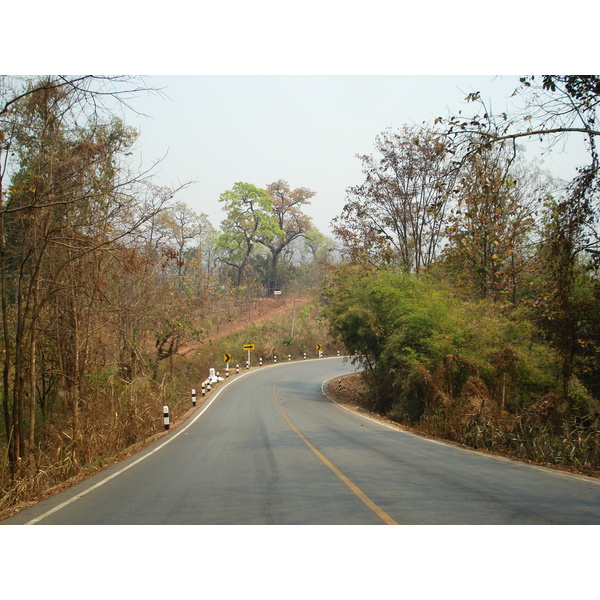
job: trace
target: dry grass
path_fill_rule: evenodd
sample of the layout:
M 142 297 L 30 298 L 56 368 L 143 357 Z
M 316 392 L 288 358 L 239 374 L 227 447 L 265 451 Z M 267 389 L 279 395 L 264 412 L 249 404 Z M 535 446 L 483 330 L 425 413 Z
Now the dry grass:
M 191 396 L 187 387 L 175 400 L 172 388 L 166 385 L 157 385 L 155 390 L 151 392 L 152 384 L 140 380 L 132 383 L 133 390 L 144 389 L 147 395 L 137 396 L 127 419 L 119 419 L 118 413 L 107 411 L 101 419 L 98 414 L 93 423 L 88 420 L 87 427 L 88 443 L 80 449 L 81 453 L 77 455 L 68 443 L 69 439 L 63 435 L 52 444 L 53 454 L 36 453 L 36 462 L 23 467 L 21 475 L 6 486 L 0 499 L 0 521 L 8 518 L 21 510 L 86 478 L 109 466 L 128 457 L 176 429 L 204 404 L 218 388 L 214 386 L 203 398 L 198 392 L 195 407 L 191 406 Z M 162 406 L 169 400 L 171 422 L 169 431 L 164 430 Z M 147 404 L 139 402 L 140 397 L 151 399 Z M 121 402 L 131 402 L 132 398 L 122 397 Z M 133 394 L 132 390 L 127 390 L 127 394 Z M 236 377 L 234 372 L 229 378 Z M 156 406 L 160 407 L 157 415 Z
M 429 410 L 419 423 L 408 425 L 399 420 L 393 410 L 386 416 L 371 413 L 368 389 L 360 375 L 356 374 L 330 381 L 326 392 L 336 402 L 352 410 L 360 412 L 369 412 L 372 417 L 398 424 L 403 428 L 419 434 L 506 457 L 600 478 L 600 422 L 584 424 L 573 418 L 560 419 L 558 402 L 554 396 L 544 397 L 527 411 L 516 415 L 511 415 L 495 406 L 482 382 L 474 378 L 469 379 L 462 397 L 446 406 Z

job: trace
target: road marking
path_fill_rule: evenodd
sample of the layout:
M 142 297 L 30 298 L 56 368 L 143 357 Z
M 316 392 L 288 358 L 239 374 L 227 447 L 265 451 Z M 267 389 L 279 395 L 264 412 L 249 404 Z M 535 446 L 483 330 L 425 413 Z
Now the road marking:
M 154 449 L 121 469 L 66 501 L 58 505 L 35 518 L 25 523 L 25 525 L 33 525 L 39 522 L 100 487 L 109 481 L 115 478 L 160 450 L 184 432 L 199 419 L 227 386 L 237 381 L 242 377 L 248 374 L 248 372 L 242 374 L 238 377 L 230 381 L 220 388 L 207 404 L 203 406 L 199 413 L 184 427 L 173 434 L 175 435 L 170 436 Z
M 132 463 L 126 466 L 92 486 L 62 503 L 25 523 L 25 525 L 33 525 L 38 523 L 44 519 L 62 509 L 123 473 L 135 465 L 141 462 L 165 446 L 187 430 L 193 424 L 198 420 L 226 387 L 231 384 L 237 382 L 241 378 L 253 372 L 251 371 L 246 371 L 228 382 L 218 390 L 208 403 L 204 405 L 198 414 L 184 427 L 171 435 L 152 451 L 142 456 Z M 286 362 L 279 365 L 270 365 L 264 368 L 271 368 L 285 366 Z M 327 357 L 331 359 L 341 357 Z
M 295 426 L 288 417 L 281 405 L 277 397 L 276 386 L 274 386 L 273 391 L 275 400 L 283 416 L 288 424 L 292 429 L 302 440 L 308 447 L 340 480 L 344 482 L 351 491 L 371 510 L 388 525 L 398 525 L 398 523 L 376 504 L 357 486 L 312 445 L 308 440 Z
M 330 396 L 327 391 L 327 387 L 330 381 L 340 378 L 338 375 L 323 382 L 321 386 L 321 391 L 324 396 L 338 408 L 362 419 L 368 420 L 372 423 L 418 439 L 422 441 L 458 451 L 472 454 L 486 459 L 500 461 L 508 464 L 517 465 L 547 473 L 595 484 L 600 486 L 600 479 L 547 467 L 541 465 L 528 463 L 516 458 L 511 457 L 498 454 L 487 453 L 474 448 L 461 447 L 446 441 L 432 439 L 420 434 L 409 431 L 405 429 L 400 425 L 389 424 L 373 418 L 369 416 L 346 407 L 339 403 Z

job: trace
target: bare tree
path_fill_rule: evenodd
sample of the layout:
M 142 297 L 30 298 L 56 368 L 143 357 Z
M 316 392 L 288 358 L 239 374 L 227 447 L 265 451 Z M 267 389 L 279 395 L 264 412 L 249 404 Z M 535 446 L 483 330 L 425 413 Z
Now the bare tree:
M 389 130 L 377 137 L 375 146 L 379 156 L 359 156 L 363 164 L 364 182 L 348 189 L 348 200 L 341 215 L 333 220 L 334 232 L 341 240 L 346 250 L 354 259 L 397 264 L 407 271 L 418 271 L 435 260 L 439 253 L 445 225 L 445 218 L 456 175 L 456 170 L 443 138 L 426 131 L 406 127 L 396 132 Z
M 102 292 L 100 273 L 103 253 L 150 218 L 163 205 L 145 204 L 141 213 L 136 203 L 137 189 L 146 183 L 146 174 L 131 175 L 125 168 L 125 157 L 137 135 L 108 113 L 112 102 L 124 102 L 135 86 L 119 90 L 118 86 L 127 83 L 126 78 L 68 77 L 50 77 L 2 80 L 0 111 L 2 134 L 0 217 L 0 301 L 2 313 L 3 369 L 3 410 L 10 468 L 13 475 L 20 475 L 35 442 L 35 408 L 38 356 L 44 353 L 39 337 L 39 326 L 49 310 L 55 317 L 55 338 L 47 340 L 59 368 L 64 401 L 71 413 L 71 436 L 74 460 L 79 431 L 79 410 L 82 401 L 81 392 L 90 345 L 93 308 Z M 4 189 L 6 175 L 11 178 L 8 193 Z M 23 416 L 28 404 L 28 420 Z

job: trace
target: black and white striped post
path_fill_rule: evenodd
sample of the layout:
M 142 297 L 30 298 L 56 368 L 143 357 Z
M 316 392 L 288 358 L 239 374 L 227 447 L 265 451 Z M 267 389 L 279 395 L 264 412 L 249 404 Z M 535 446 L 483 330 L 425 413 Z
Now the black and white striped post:
M 278 356 L 274 355 L 274 364 L 278 363 L 277 362 L 277 357 Z
M 207 391 L 210 392 L 211 390 L 212 385 L 211 382 L 210 377 L 207 381 Z
M 164 430 L 168 430 L 170 426 L 169 415 L 169 411 L 168 406 L 164 406 L 163 408 L 164 426 Z
M 303 358 L 306 359 L 306 352 L 303 353 Z
M 261 356 L 259 359 L 259 366 L 262 366 L 262 360 L 263 360 Z
M 205 395 L 206 391 L 206 386 L 205 382 L 202 382 L 201 386 L 202 390 L 201 389 L 202 397 L 206 396 Z
M 236 374 L 239 374 L 239 364 L 236 364 Z
M 338 392 L 341 392 L 342 388 L 342 381 L 340 378 L 338 381 Z
M 192 406 L 196 407 L 196 390 L 194 389 L 193 388 L 191 393 L 192 399 Z
M 292 361 L 291 360 L 291 355 L 288 355 L 288 362 Z
M 229 363 L 226 363 L 226 378 L 230 377 L 229 376 Z

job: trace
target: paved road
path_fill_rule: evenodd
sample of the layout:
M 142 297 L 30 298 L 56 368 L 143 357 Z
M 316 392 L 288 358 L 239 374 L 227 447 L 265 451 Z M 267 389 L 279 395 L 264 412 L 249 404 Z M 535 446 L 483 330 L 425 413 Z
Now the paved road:
M 433 524 L 600 524 L 600 482 L 593 479 L 565 474 L 483 454 L 428 440 L 362 417 L 338 407 L 321 395 L 321 382 L 354 370 L 344 359 L 320 359 L 254 369 L 220 385 L 188 421 L 140 453 L 59 494 L 21 512 L 2 524 Z

